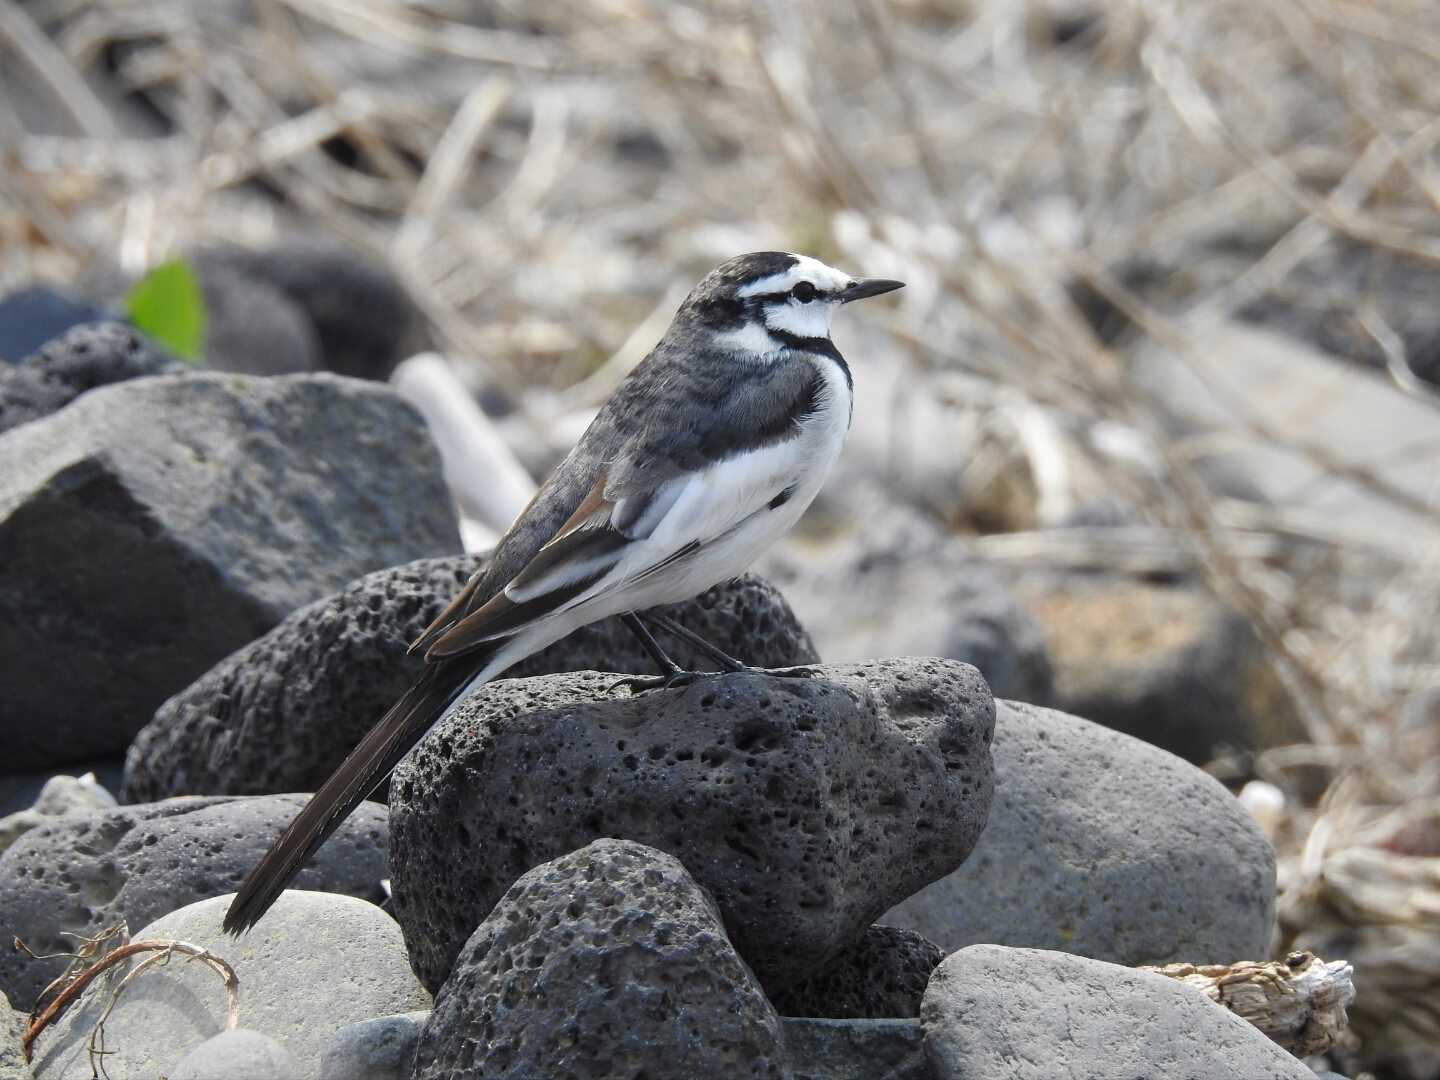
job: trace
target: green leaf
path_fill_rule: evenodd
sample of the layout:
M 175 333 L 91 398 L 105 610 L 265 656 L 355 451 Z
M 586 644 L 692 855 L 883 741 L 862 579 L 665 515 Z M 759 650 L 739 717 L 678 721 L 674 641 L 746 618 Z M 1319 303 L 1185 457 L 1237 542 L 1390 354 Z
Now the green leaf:
M 172 261 L 157 266 L 136 283 L 126 296 L 126 307 L 130 320 L 137 328 L 192 364 L 199 364 L 202 355 L 206 322 L 205 302 L 197 277 L 189 265 L 182 261 Z

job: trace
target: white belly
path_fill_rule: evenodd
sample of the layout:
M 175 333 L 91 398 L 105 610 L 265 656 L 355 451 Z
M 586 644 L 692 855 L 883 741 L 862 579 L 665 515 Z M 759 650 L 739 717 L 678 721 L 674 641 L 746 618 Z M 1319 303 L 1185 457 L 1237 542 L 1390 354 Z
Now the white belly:
M 802 423 L 799 433 L 790 439 L 726 459 L 684 481 L 684 487 L 648 538 L 633 543 L 607 578 L 562 611 L 523 630 L 477 677 L 476 684 L 581 626 L 612 615 L 686 600 L 721 582 L 737 577 L 796 523 L 818 493 L 843 446 L 849 427 L 852 397 L 844 374 L 831 360 L 815 358 L 826 378 L 828 391 L 814 413 Z M 701 548 L 693 557 L 679 557 L 659 571 L 647 572 L 696 542 Z M 783 491 L 790 494 L 777 505 L 770 505 Z

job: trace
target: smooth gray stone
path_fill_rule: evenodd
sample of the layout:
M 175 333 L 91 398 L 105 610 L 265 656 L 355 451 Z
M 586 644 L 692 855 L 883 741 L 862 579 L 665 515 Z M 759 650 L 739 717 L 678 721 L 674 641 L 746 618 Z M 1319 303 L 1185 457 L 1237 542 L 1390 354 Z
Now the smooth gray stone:
M 431 1013 L 424 1010 L 373 1018 L 344 1026 L 335 1032 L 322 1055 L 319 1080 L 410 1080 L 422 1029 Z
M 784 1049 L 778 1015 L 727 938 L 718 908 L 676 858 L 627 840 L 602 839 L 529 871 L 516 881 L 464 945 L 422 1031 L 413 1080 L 445 1080 L 462 1075 L 498 1080 L 565 1077 L 569 1080 L 607 1080 L 612 1077 L 784 1077 Z
M 317 790 L 348 752 L 389 709 L 425 666 L 423 656 L 407 654 L 408 647 L 484 562 L 484 557 L 464 555 L 418 561 L 367 575 L 332 596 L 293 613 L 272 631 L 232 654 L 164 704 L 130 745 L 122 800 L 149 801 L 177 794 L 247 794 Z M 713 588 L 695 599 L 661 609 L 718 646 L 764 668 L 803 665 L 818 660 L 808 637 L 776 590 L 761 579 L 749 575 Z M 617 617 L 584 627 L 510 669 L 511 678 L 581 669 L 653 674 L 655 663 Z M 687 646 L 675 647 L 661 634 L 677 663 L 704 668 L 706 663 Z
M 1128 965 L 1226 962 L 1267 957 L 1275 913 L 1275 856 L 1267 840 L 1239 802 L 1218 781 L 1166 751 L 1067 714 L 1011 702 L 999 702 L 994 747 L 996 794 L 988 825 L 967 864 L 885 913 L 882 922 L 916 930 L 949 952 L 977 942 L 1054 949 Z
M 830 1019 L 781 1017 L 792 1080 L 933 1080 L 934 1074 L 924 1051 L 922 1027 L 917 1019 Z
M 431 1001 L 409 970 L 398 928 L 380 908 L 355 898 L 326 893 L 287 890 L 258 926 L 237 940 L 224 933 L 220 923 L 233 895 L 219 896 L 175 910 L 134 934 L 136 940 L 180 940 L 208 950 L 232 965 L 239 981 L 240 1024 L 275 1040 L 294 1061 L 289 1080 L 313 1080 L 320 1075 L 322 1053 L 340 1028 L 367 1018 L 427 1007 Z M 220 976 L 206 965 L 176 956 L 167 964 L 150 970 L 130 983 L 105 1023 L 105 1045 L 116 1051 L 105 1059 L 110 1080 L 154 1080 L 225 1028 L 227 999 Z M 90 993 L 36 1044 L 35 1070 L 38 1080 L 89 1080 L 91 1073 L 85 1043 L 106 1002 L 105 993 Z
M 1094 1080 L 1169 1078 L 1192 1080 L 1314 1080 L 1310 1070 L 1251 1025 L 1194 989 L 1161 975 L 1061 953 L 978 944 L 950 955 L 935 972 L 921 1006 L 926 1048 L 937 1080 L 1051 1080 L 1060 1075 Z
M 391 790 L 393 906 L 421 981 L 438 988 L 467 938 L 510 884 L 528 869 L 602 837 L 623 837 L 667 851 L 681 860 L 719 905 L 736 948 L 771 994 L 818 970 L 899 899 L 964 862 L 984 826 L 992 792 L 990 749 L 993 700 L 978 672 L 967 664 L 930 658 L 900 658 L 819 668 L 812 679 L 739 673 L 702 680 L 686 688 L 635 695 L 612 687 L 616 676 L 591 672 L 492 683 L 471 695 L 442 720 L 396 771 Z
M 293 1080 L 299 1074 L 295 1062 L 282 1046 L 273 1039 L 258 1032 L 241 1028 L 222 1032 L 203 1042 L 187 1053 L 166 1075 L 166 1080 Z
M 222 658 L 268 630 L 296 608 L 332 593 L 367 570 L 459 550 L 458 528 L 436 450 L 419 415 L 388 388 L 324 374 L 276 377 L 194 374 L 136 379 L 90 391 L 59 412 L 0 435 L 0 723 L 11 770 L 38 769 L 122 750 L 160 704 Z
M 231 892 L 304 803 L 305 795 L 278 795 L 251 799 L 185 798 L 56 818 L 24 834 L 0 858 L 0 934 L 6 942 L 18 935 L 36 954 L 74 950 L 75 940 L 60 931 L 93 935 L 124 920 L 131 930 L 194 901 Z M 365 802 L 297 877 L 297 886 L 369 898 L 379 896 L 379 882 L 387 876 L 388 827 L 384 808 Z M 65 959 L 34 960 L 9 947 L 0 951 L 0 987 L 17 1004 L 30 1008 L 41 989 L 64 969 Z

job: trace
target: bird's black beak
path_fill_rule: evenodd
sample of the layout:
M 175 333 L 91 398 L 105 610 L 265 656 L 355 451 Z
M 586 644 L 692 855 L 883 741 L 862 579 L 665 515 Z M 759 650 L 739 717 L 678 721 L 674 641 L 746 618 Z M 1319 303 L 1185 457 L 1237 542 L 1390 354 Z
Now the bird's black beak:
M 878 279 L 863 279 L 854 282 L 841 291 L 839 295 L 841 303 L 848 303 L 857 300 L 884 294 L 904 287 L 904 282 L 894 280 Z

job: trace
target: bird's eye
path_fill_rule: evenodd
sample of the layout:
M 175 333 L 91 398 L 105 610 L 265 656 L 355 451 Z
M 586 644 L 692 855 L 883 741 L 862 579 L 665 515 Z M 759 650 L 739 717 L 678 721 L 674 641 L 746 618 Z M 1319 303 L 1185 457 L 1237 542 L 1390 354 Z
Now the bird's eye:
M 796 299 L 803 303 L 807 303 L 813 301 L 817 295 L 817 291 L 814 285 L 808 282 L 803 281 L 794 286 L 790 294 Z

